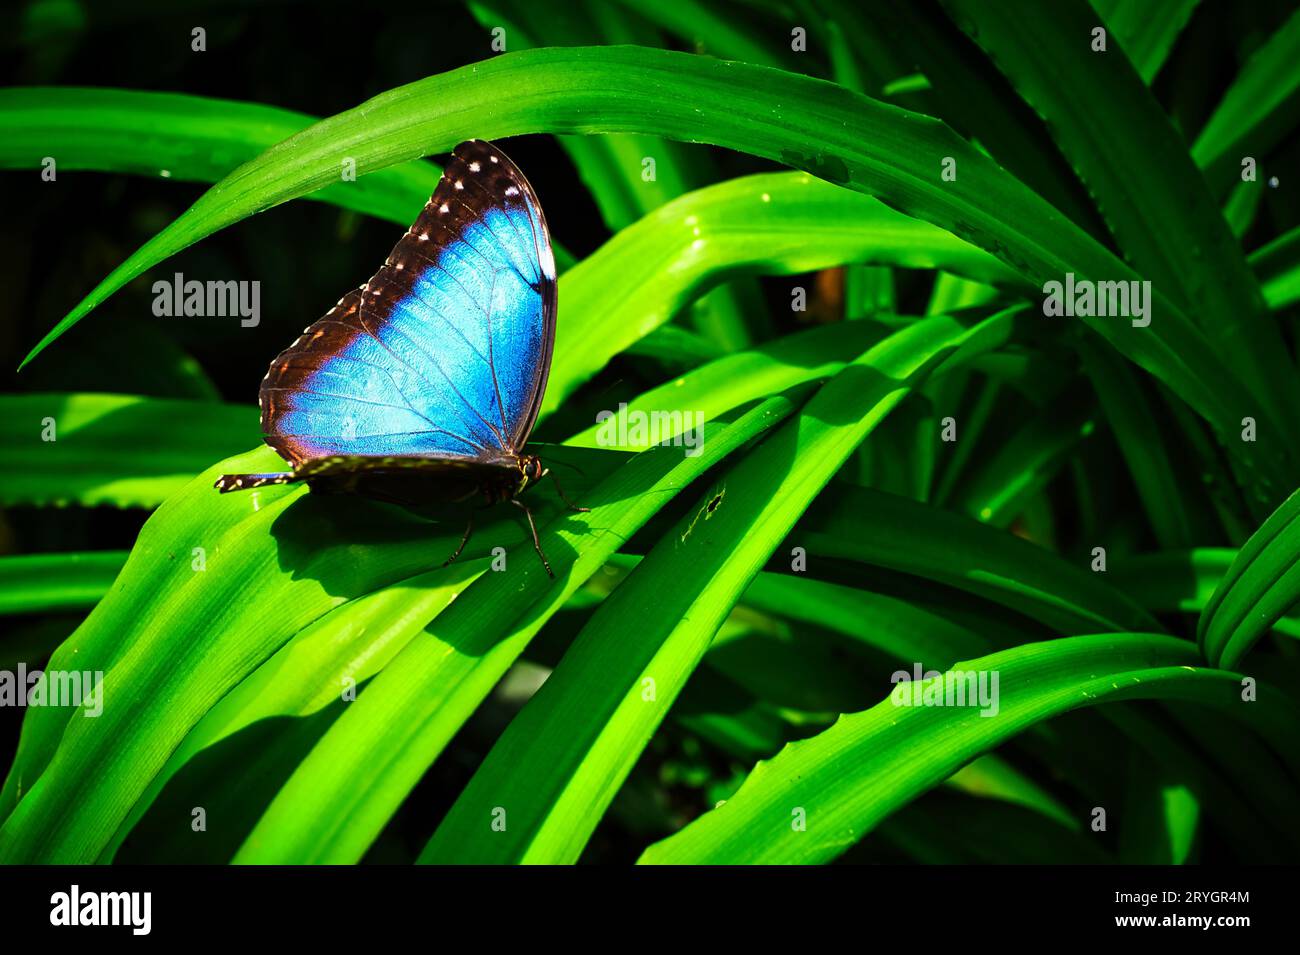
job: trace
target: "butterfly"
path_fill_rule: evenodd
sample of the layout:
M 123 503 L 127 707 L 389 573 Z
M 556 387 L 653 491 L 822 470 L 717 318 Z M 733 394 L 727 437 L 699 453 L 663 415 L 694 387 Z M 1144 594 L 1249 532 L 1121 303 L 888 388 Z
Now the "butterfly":
M 273 361 L 258 393 L 264 439 L 293 469 L 275 473 L 222 475 L 214 485 L 221 493 L 302 481 L 314 492 L 352 494 L 404 504 L 432 500 L 467 502 L 480 495 L 490 504 L 508 500 L 523 510 L 546 573 L 554 576 L 540 544 L 531 511 L 517 496 L 549 473 L 537 456 L 524 450 L 540 408 L 550 368 L 557 309 L 556 271 L 549 233 L 537 195 L 515 164 L 490 143 L 473 139 L 456 147 L 429 202 L 374 276 L 342 299 Z M 458 558 L 473 530 L 473 510 L 463 537 L 446 564 Z

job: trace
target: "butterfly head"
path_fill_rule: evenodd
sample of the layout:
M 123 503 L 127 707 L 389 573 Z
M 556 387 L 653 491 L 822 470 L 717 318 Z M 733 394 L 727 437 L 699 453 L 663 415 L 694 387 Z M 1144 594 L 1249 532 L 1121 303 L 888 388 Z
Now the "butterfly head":
M 519 492 L 530 483 L 534 483 L 541 480 L 548 472 L 537 455 L 530 454 L 519 457 L 519 466 L 522 478 L 519 487 Z

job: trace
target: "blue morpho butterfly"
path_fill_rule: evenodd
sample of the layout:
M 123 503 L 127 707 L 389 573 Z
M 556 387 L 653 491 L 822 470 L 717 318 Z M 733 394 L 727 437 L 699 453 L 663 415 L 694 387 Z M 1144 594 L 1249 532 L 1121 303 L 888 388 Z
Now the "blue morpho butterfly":
M 457 146 L 430 201 L 373 278 L 347 295 L 273 361 L 260 389 L 261 423 L 266 442 L 292 466 L 291 472 L 223 475 L 214 486 L 224 492 L 305 480 L 312 491 L 353 494 L 405 504 L 429 500 L 466 501 L 481 494 L 489 504 L 508 499 L 524 511 L 542 564 L 551 575 L 530 511 L 516 496 L 548 473 L 537 456 L 523 451 L 539 411 L 549 371 L 555 331 L 557 298 L 555 266 L 548 230 L 537 196 L 519 169 L 495 146 L 475 139 Z M 472 512 L 463 539 L 446 564 L 460 555 L 473 529 Z

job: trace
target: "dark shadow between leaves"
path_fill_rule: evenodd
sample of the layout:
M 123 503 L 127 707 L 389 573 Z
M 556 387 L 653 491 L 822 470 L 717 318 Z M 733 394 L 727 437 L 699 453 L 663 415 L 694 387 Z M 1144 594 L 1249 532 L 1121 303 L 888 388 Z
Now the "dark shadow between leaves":
M 299 717 L 281 716 L 258 720 L 197 753 L 167 782 L 115 854 L 114 863 L 225 864 L 231 860 L 267 808 L 300 763 L 343 711 L 345 701 L 338 699 L 311 715 Z M 202 809 L 204 830 L 196 831 L 198 809 Z

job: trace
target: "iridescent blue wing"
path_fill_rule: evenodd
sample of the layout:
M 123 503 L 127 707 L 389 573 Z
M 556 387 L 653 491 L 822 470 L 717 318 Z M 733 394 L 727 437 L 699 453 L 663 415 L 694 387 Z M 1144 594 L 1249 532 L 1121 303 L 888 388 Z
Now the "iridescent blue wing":
M 348 294 L 274 361 L 260 389 L 262 424 L 267 443 L 296 468 L 316 458 L 405 457 L 469 459 L 486 464 L 508 464 L 524 446 L 538 414 L 550 365 L 556 314 L 555 271 L 548 230 L 536 194 L 516 166 L 492 144 L 472 140 L 457 147 L 431 200 L 376 274 L 366 284 Z

